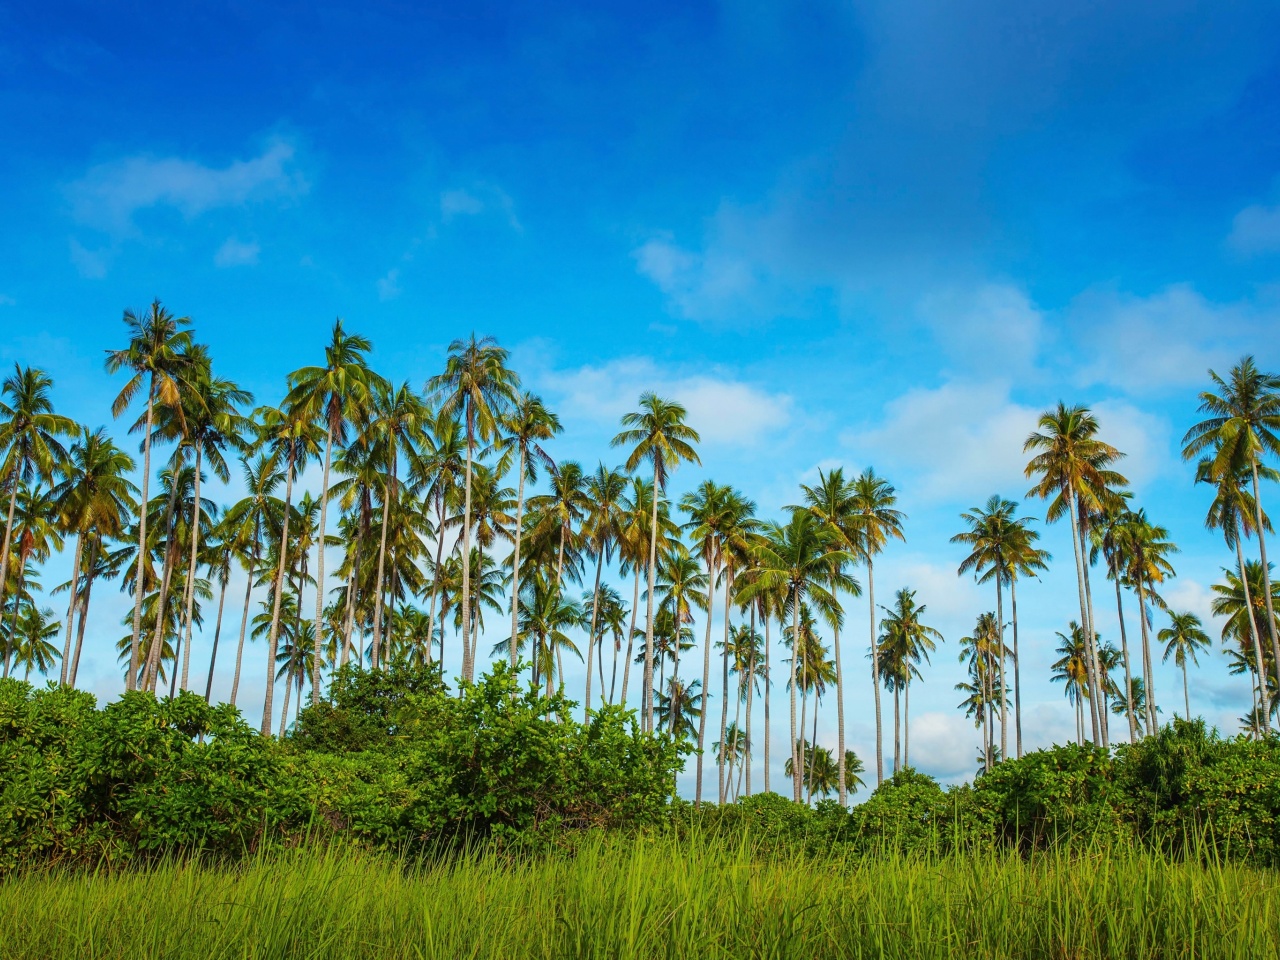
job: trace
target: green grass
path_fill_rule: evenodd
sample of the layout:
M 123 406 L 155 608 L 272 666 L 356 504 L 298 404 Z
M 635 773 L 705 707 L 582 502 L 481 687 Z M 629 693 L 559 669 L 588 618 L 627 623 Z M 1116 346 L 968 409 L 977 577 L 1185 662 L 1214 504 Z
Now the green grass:
M 589 841 L 575 854 L 515 863 L 481 855 L 425 867 L 353 852 L 303 852 L 265 857 L 234 867 L 181 863 L 117 873 L 37 871 L 0 880 L 0 958 L 93 958 L 379 958 L 800 958 L 845 957 L 942 958 L 1266 958 L 1280 956 L 1280 877 L 1271 871 L 1174 863 L 1140 852 L 1081 858 L 1046 856 L 1027 861 L 999 854 L 942 861 L 828 859 L 756 854 L 708 842 L 659 839 Z

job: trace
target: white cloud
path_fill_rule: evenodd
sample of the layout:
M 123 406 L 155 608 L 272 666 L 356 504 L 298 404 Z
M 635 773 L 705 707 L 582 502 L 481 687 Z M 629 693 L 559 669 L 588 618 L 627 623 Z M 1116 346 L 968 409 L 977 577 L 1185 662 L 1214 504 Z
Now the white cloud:
M 787 395 L 768 392 L 750 383 L 714 373 L 676 374 L 663 370 L 648 358 L 625 358 L 598 366 L 586 366 L 568 371 L 548 371 L 538 379 L 543 388 L 557 396 L 557 407 L 567 415 L 615 425 L 623 414 L 635 408 L 639 395 L 648 390 L 681 402 L 688 410 L 687 422 L 699 432 L 704 442 L 749 447 L 787 427 L 793 419 L 793 400 Z
M 981 735 L 971 722 L 956 712 L 930 711 L 911 717 L 910 742 L 910 758 L 912 766 L 943 780 L 963 779 L 977 768 L 976 758 L 981 744 Z
M 461 216 L 479 216 L 486 213 L 496 213 L 505 218 L 510 228 L 518 232 L 524 230 L 515 213 L 514 201 L 506 192 L 496 185 L 481 182 L 466 188 L 456 188 L 444 191 L 440 196 L 440 215 L 443 222 L 448 223 Z
M 1039 411 L 1011 402 L 1005 384 L 995 381 L 984 383 L 951 382 L 933 389 L 914 389 L 887 403 L 879 426 L 845 432 L 840 440 L 861 459 L 886 464 L 892 469 L 914 474 L 913 494 L 930 500 L 968 502 L 1001 491 L 1007 496 L 1021 495 L 1027 484 L 1022 474 L 1026 459 L 1021 446 L 1033 427 Z
M 216 253 L 214 259 L 215 265 L 222 268 L 236 266 L 256 265 L 258 261 L 261 248 L 257 242 L 243 242 L 234 237 L 229 237 L 221 246 Z
M 111 251 L 107 249 L 92 251 L 86 248 L 77 239 L 73 238 L 69 241 L 70 255 L 73 264 L 83 277 L 91 279 L 100 279 L 106 275 L 108 263 L 111 256 Z
M 126 236 L 135 232 L 134 213 L 157 206 L 170 206 L 190 218 L 212 209 L 238 205 L 257 199 L 304 194 L 309 186 L 294 166 L 295 147 L 280 139 L 268 145 L 261 155 L 247 160 L 236 160 L 224 167 L 212 167 L 193 160 L 171 157 L 134 156 L 97 165 L 66 189 L 76 221 L 114 236 Z
M 1115 467 L 1130 481 L 1133 487 L 1140 489 L 1170 468 L 1171 460 L 1171 427 L 1166 419 L 1119 400 L 1106 400 L 1090 405 L 1099 422 L 1099 436 L 1126 455 Z
M 664 294 L 673 313 L 693 320 L 721 320 L 760 314 L 767 279 L 748 259 L 714 246 L 702 253 L 695 253 L 679 247 L 667 237 L 650 239 L 632 252 L 639 272 L 653 282 Z
M 391 300 L 399 296 L 402 290 L 399 284 L 400 268 L 391 268 L 388 273 L 378 280 L 376 284 L 379 299 L 383 301 Z
M 981 373 L 1009 375 L 1032 368 L 1036 363 L 1042 340 L 1043 316 L 1023 291 L 1014 285 L 987 282 L 976 287 L 947 289 L 927 295 L 919 305 L 921 315 L 935 331 L 937 338 L 967 376 Z
M 1227 245 L 1236 252 L 1246 256 L 1274 253 L 1280 251 L 1280 205 L 1270 206 L 1252 205 L 1243 209 L 1234 217 L 1231 231 L 1227 239 Z

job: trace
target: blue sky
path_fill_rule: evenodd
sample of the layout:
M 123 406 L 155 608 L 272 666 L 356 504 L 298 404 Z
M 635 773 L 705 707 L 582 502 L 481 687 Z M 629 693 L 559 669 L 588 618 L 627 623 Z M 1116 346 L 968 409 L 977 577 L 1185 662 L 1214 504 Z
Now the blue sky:
M 90 423 L 106 423 L 115 385 L 101 370 L 102 351 L 121 341 L 120 311 L 157 297 L 193 319 L 222 371 L 273 402 L 289 369 L 314 361 L 335 315 L 374 340 L 379 369 L 417 384 L 438 369 L 446 342 L 475 329 L 507 344 L 526 383 L 553 403 L 568 425 L 556 453 L 595 465 L 622 414 L 646 388 L 684 399 L 704 436 L 703 467 L 680 472 L 677 489 L 707 477 L 737 484 L 770 513 L 795 499 L 820 466 L 875 467 L 899 485 L 910 539 L 884 559 L 877 594 L 915 586 L 949 640 L 914 697 L 916 762 L 946 779 L 965 775 L 979 736 L 954 712 L 957 641 L 993 599 L 955 575 L 957 513 L 995 493 L 1023 493 L 1021 444 L 1038 411 L 1061 398 L 1094 406 L 1143 504 L 1183 545 L 1171 601 L 1203 614 L 1225 550 L 1201 529 L 1205 500 L 1176 454 L 1208 366 L 1223 367 L 1247 350 L 1277 369 L 1280 247 L 1280 11 L 1268 3 L 933 2 L 552 4 L 49 4 L 0 6 L 0 118 L 9 148 L 0 153 L 0 361 L 41 364 L 56 376 L 60 408 Z M 1069 539 L 1050 526 L 1044 540 L 1058 562 L 1023 594 L 1027 732 L 1034 743 L 1071 736 L 1071 714 L 1046 669 L 1075 599 Z M 1193 706 L 1226 727 L 1246 708 L 1248 688 L 1228 678 L 1219 654 L 1194 677 Z M 847 695 L 854 747 L 870 752 L 866 682 Z M 109 694 L 118 676 L 105 655 L 91 665 L 94 689 Z M 1162 669 L 1156 683 L 1172 713 L 1178 677 Z M 101 613 L 126 602 L 104 592 Z

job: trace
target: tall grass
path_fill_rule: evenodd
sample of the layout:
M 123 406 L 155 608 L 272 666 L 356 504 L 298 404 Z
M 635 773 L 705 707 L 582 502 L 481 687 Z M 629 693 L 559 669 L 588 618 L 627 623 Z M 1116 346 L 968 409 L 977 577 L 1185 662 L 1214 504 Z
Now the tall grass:
M 1275 873 L 1233 866 L 1180 864 L 1134 850 L 1096 858 L 977 856 L 944 860 L 813 858 L 748 850 L 695 838 L 683 843 L 661 839 L 604 839 L 585 843 L 574 853 L 515 863 L 486 854 L 426 865 L 409 865 L 373 855 L 330 850 L 274 855 L 227 868 L 188 862 L 120 873 L 28 872 L 0 881 L 0 957 L 48 960 L 67 958 L 343 958 L 765 958 L 885 957 L 890 958 L 1259 958 L 1280 956 L 1280 890 Z

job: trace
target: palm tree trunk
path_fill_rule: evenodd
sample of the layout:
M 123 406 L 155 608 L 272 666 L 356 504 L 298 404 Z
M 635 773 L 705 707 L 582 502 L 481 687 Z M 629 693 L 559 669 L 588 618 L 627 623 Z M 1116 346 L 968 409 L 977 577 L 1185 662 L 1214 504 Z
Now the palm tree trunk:
M 473 680 L 473 666 L 467 654 L 468 639 L 470 635 L 470 533 L 472 498 L 472 476 L 474 449 L 474 412 L 468 402 L 467 419 L 467 453 L 465 471 L 465 485 L 462 539 L 462 576 L 461 593 L 462 599 L 461 612 L 462 616 L 463 660 L 463 678 L 469 682 Z M 378 639 L 375 632 L 375 646 Z
M 294 676 L 294 672 L 291 667 L 286 676 L 286 681 L 284 689 L 284 696 L 278 736 L 283 739 L 287 726 L 287 719 Z
M 794 768 L 794 773 L 799 785 L 798 795 L 794 798 L 798 802 L 802 801 L 803 793 L 806 756 L 811 755 L 812 750 L 806 750 L 806 745 L 803 735 L 806 731 L 808 715 L 807 710 L 809 691 L 801 689 L 801 713 L 797 743 L 798 761 Z M 802 664 L 801 671 L 801 676 L 805 675 Z
M 284 506 L 278 564 L 274 585 L 273 607 L 269 638 L 267 677 L 261 733 L 263 737 L 270 736 L 275 682 L 275 665 L 278 646 L 279 624 L 288 550 L 288 532 L 291 509 L 291 500 L 294 466 L 292 453 L 288 459 L 286 474 L 286 496 Z
M 645 721 L 645 727 L 648 731 L 653 732 L 653 709 L 654 699 L 653 680 L 654 600 L 658 534 L 658 503 L 661 490 L 657 461 L 655 460 L 650 544 L 647 575 L 646 618 L 646 630 L 644 660 L 644 673 L 642 696 Z M 679 645 L 679 625 L 677 624 L 676 644 Z
M 73 657 L 68 680 L 68 684 L 72 689 L 76 686 L 80 657 L 82 649 L 87 620 L 87 614 L 93 580 L 92 573 L 92 566 L 96 550 L 92 546 L 89 564 L 90 572 L 86 574 L 79 611 L 79 620 Z
M 771 617 L 766 613 L 764 617 L 765 636 L 764 661 L 764 714 L 763 769 L 764 789 L 765 793 L 770 792 L 770 779 L 771 721 L 770 717 L 771 689 L 770 651 L 771 643 Z
M 347 577 L 346 596 L 344 607 L 343 640 L 339 661 L 339 669 L 346 666 L 349 661 L 352 648 L 352 640 L 354 629 L 355 599 L 360 558 L 361 537 L 358 532 L 352 558 L 351 568 Z M 431 663 L 431 644 L 429 635 L 427 653 L 427 664 Z
M 151 443 L 156 385 L 154 373 L 149 377 L 149 388 L 145 420 L 143 451 L 144 462 L 139 505 L 139 523 L 137 568 L 135 580 L 135 594 L 131 636 L 129 672 L 126 679 L 126 690 L 131 691 L 136 690 L 139 667 L 142 607 L 144 594 L 144 560 L 147 548 L 147 508 L 149 493 L 149 480 L 151 469 Z M 14 513 L 11 504 L 10 519 Z M 6 545 L 9 536 L 6 532 Z
M 1184 692 L 1184 708 L 1185 710 L 1184 719 L 1190 721 L 1189 692 L 1185 653 L 1184 655 L 1181 665 L 1183 678 Z
M 397 461 L 396 452 L 393 448 L 390 466 L 390 477 L 384 482 L 383 497 L 383 516 L 381 526 L 377 575 L 375 582 L 375 605 L 373 623 L 372 669 L 376 669 L 380 666 L 382 631 L 383 585 L 385 574 L 385 566 L 388 525 L 392 498 L 395 494 Z M 467 571 L 466 557 L 464 558 L 464 579 Z M 467 605 L 464 605 L 464 623 L 466 619 Z M 464 597 L 468 596 L 464 589 Z
M 869 554 L 867 560 L 870 621 L 870 645 L 872 657 L 873 688 L 876 737 L 876 765 L 877 785 L 882 784 L 884 777 L 882 717 L 880 691 L 880 677 L 879 654 L 877 640 L 877 620 L 875 612 L 873 563 Z
M 1255 618 L 1253 612 L 1253 607 L 1247 575 L 1247 568 L 1239 535 L 1234 537 L 1247 618 L 1259 675 L 1265 675 L 1265 661 Z M 1269 691 L 1265 682 L 1259 685 L 1263 720 L 1262 727 L 1265 733 L 1270 733 L 1270 708 Z
M 893 771 L 895 775 L 901 771 L 901 736 L 900 713 L 900 688 L 895 681 L 894 690 L 894 744 Z
M 1015 698 L 1015 726 L 1017 758 L 1021 758 L 1023 754 L 1021 718 L 1020 685 L 1020 664 L 1018 638 L 1018 624 L 1016 598 L 1016 576 L 1010 578 L 1011 602 L 1011 610 L 1013 637 L 1014 688 Z
M 205 699 L 207 704 L 211 702 L 211 690 L 220 638 L 228 578 L 220 578 L 219 600 L 209 669 L 206 684 Z
M 589 720 L 591 699 L 592 681 L 592 673 L 598 616 L 599 596 L 604 554 L 602 544 L 597 557 L 597 568 L 593 590 L 592 610 L 587 647 L 586 675 L 584 705 L 584 724 Z M 601 687 L 603 690 L 603 677 L 601 673 Z M 514 634 L 511 648 L 514 650 Z M 603 656 L 602 650 L 600 660 L 602 666 Z
M 909 675 L 904 687 L 904 706 L 903 729 L 903 765 L 905 769 L 910 766 L 909 757 L 909 701 L 910 679 Z
M 157 679 L 163 646 L 164 620 L 176 550 L 176 533 L 174 526 L 179 479 L 179 469 L 175 468 L 165 518 L 166 549 L 163 557 L 161 582 L 156 607 L 156 623 L 152 645 L 149 650 L 144 672 L 144 689 L 153 689 Z
M 1101 737 L 1097 705 L 1097 688 L 1096 663 L 1091 653 L 1093 632 L 1085 591 L 1085 579 L 1082 554 L 1082 543 L 1076 494 L 1073 484 L 1067 484 L 1067 490 L 1073 549 L 1077 575 L 1078 597 L 1081 616 L 1081 624 L 1085 632 L 1087 670 L 1090 693 L 1090 716 L 1095 744 L 1101 742 Z
M 231 706 L 235 706 L 238 693 L 246 632 L 248 624 L 253 581 L 259 550 L 258 538 L 260 534 L 261 526 L 260 520 L 256 520 L 254 548 L 246 574 L 246 589 L 238 640 L 233 680 L 229 702 Z
M 9 655 L 16 647 L 17 630 L 21 599 L 25 583 L 25 569 L 28 557 L 27 552 L 21 552 L 14 599 L 14 606 L 8 635 L 9 641 L 6 649 L 5 676 L 9 676 Z M 30 666 L 28 662 L 28 675 Z
M 312 658 L 311 680 L 312 684 L 311 699 L 313 704 L 318 703 L 319 699 L 323 637 L 322 627 L 325 578 L 325 534 L 327 523 L 327 509 L 334 427 L 332 419 L 327 417 L 326 442 L 320 501 L 320 512 L 316 564 L 316 609 L 314 621 L 314 654 Z M 299 689 L 299 702 L 302 697 Z
M 752 639 L 752 649 L 746 681 L 746 721 L 745 725 L 746 745 L 744 761 L 745 792 L 747 797 L 751 797 L 752 738 L 751 736 L 752 724 L 753 691 L 755 684 L 756 670 L 754 641 L 756 620 L 756 607 L 752 602 L 750 627 Z
M 845 807 L 847 803 L 846 769 L 845 758 L 846 749 L 845 738 L 845 714 L 844 707 L 842 661 L 840 650 L 840 636 L 838 624 L 833 627 L 833 654 L 835 663 L 836 681 L 838 736 L 838 758 L 837 762 L 838 782 L 838 796 L 841 807 Z
M 725 571 L 724 606 L 724 643 L 722 649 L 722 713 L 720 725 L 719 794 L 719 802 L 723 805 L 726 801 L 728 788 L 725 779 L 726 740 L 729 691 L 729 644 L 732 579 L 731 569 L 726 566 Z M 704 680 L 703 690 L 704 698 L 703 716 L 707 713 L 706 696 L 707 686 Z M 710 602 L 708 608 L 708 620 L 712 619 Z
M 640 567 L 636 564 L 635 569 L 633 595 L 633 603 L 631 609 L 630 624 L 627 635 L 627 641 L 626 654 L 623 665 L 623 677 L 620 701 L 625 708 L 627 701 L 629 679 L 633 653 L 633 642 L 637 617 L 639 599 Z
M 1089 649 L 1100 699 L 1100 707 L 1099 724 L 1103 749 L 1109 748 L 1109 719 L 1106 710 L 1106 677 L 1101 667 L 1101 661 L 1098 651 L 1098 635 L 1091 591 L 1090 563 L 1086 546 L 1082 541 L 1081 551 L 1084 558 L 1084 576 L 1085 594 L 1090 626 L 1089 639 Z M 1083 539 L 1084 532 L 1082 527 L 1081 535 Z
M 19 459 L 11 475 L 12 486 L 3 542 L 0 552 L 0 611 L 3 611 L 8 575 L 8 567 L 12 544 L 12 533 L 16 510 L 16 505 L 21 484 L 21 477 L 26 467 L 26 457 Z M 6 647 L 5 658 L 5 676 L 8 676 L 10 650 L 14 645 L 11 638 Z
M 1117 570 L 1115 580 L 1118 618 L 1124 665 L 1126 690 L 1125 694 L 1126 714 L 1128 720 L 1130 743 L 1134 745 L 1137 741 L 1137 731 L 1135 713 L 1132 695 L 1133 690 L 1130 657 L 1127 641 L 1127 634 L 1122 603 L 1122 595 L 1119 574 Z
M 801 796 L 801 779 L 802 757 L 798 754 L 796 702 L 797 661 L 801 646 L 799 636 L 799 617 L 800 605 L 798 595 L 793 605 L 793 632 L 792 655 L 790 659 L 790 739 L 793 773 L 793 799 L 799 803 Z
M 78 601 L 77 590 L 83 550 L 83 532 L 77 532 L 76 545 L 69 591 L 70 597 L 67 616 L 66 637 L 65 641 L 60 674 L 60 685 L 66 686 L 71 654 L 71 649 L 73 629 L 73 616 Z
M 613 640 L 613 652 L 611 670 L 611 677 L 609 686 L 608 705 L 614 705 L 617 682 L 618 666 L 620 647 L 620 638 L 615 634 Z M 602 690 L 603 688 L 603 678 L 602 680 Z
M 814 766 L 816 762 L 817 751 L 816 734 L 818 722 L 818 716 L 820 703 L 820 699 L 815 699 L 815 709 L 813 719 L 813 733 L 811 743 L 809 768 L 806 787 L 806 804 L 811 804 L 814 781 Z
M 440 653 L 441 675 L 443 679 L 444 649 L 444 629 L 443 624 L 446 618 L 442 603 L 440 613 L 440 625 L 436 624 L 437 601 L 439 597 L 442 579 L 444 520 L 444 497 L 442 491 L 437 497 L 437 513 L 436 536 L 437 544 L 434 579 L 429 619 L 430 623 L 430 629 L 434 635 L 438 631 L 440 639 Z
M 191 535 L 190 556 L 186 588 L 185 609 L 185 637 L 182 660 L 180 690 L 184 691 L 188 690 L 189 678 L 190 654 L 192 642 L 195 585 L 200 537 L 201 504 L 200 497 L 200 474 L 202 463 L 202 445 L 198 443 L 195 450 L 194 467 L 195 471 L 194 484 L 193 524 Z
M 1268 629 L 1271 642 L 1277 681 L 1280 685 L 1280 639 L 1278 639 L 1269 568 L 1265 544 L 1264 517 L 1260 494 L 1258 461 L 1255 455 L 1251 461 L 1252 484 L 1255 503 L 1255 528 L 1258 539 L 1263 580 L 1265 606 L 1268 617 Z M 1269 713 L 1266 721 L 1269 729 Z M 1264 670 L 1260 660 L 1260 671 Z
M 1158 729 L 1155 720 L 1155 694 L 1152 674 L 1153 666 L 1150 651 L 1148 622 L 1144 586 L 1144 578 L 1140 575 L 1137 579 L 1137 584 L 1140 608 L 1140 622 L 1143 653 L 1146 732 L 1149 736 Z
M 997 641 L 999 645 L 998 657 L 1000 692 L 1000 725 L 1001 759 L 1007 758 L 1007 732 L 1008 726 L 1007 719 L 1007 696 L 1005 662 L 1005 653 L 1003 611 L 1003 593 L 1001 577 L 997 571 L 996 581 L 997 593 Z
M 698 748 L 696 766 L 695 805 L 700 806 L 703 787 L 705 740 L 710 674 L 710 666 L 712 627 L 712 615 L 715 581 L 717 571 L 714 558 L 708 557 L 707 619 L 704 642 L 704 659 L 702 676 L 703 706 L 699 717 L 698 736 Z M 723 792 L 723 779 L 722 763 L 723 753 L 723 734 L 721 740 L 721 748 L 718 754 L 717 762 L 721 769 L 720 775 L 721 795 Z
M 511 606 L 512 612 L 510 646 L 510 664 L 513 674 L 517 666 L 517 650 L 520 578 L 520 559 L 522 540 L 522 529 L 525 483 L 526 459 L 526 448 L 523 441 L 519 445 L 519 471 L 517 509 L 515 521 L 515 536 L 513 548 L 512 599 Z M 596 613 L 596 607 L 593 602 L 593 636 Z M 598 603 L 599 578 L 597 575 L 596 594 L 596 603 Z M 590 684 L 588 670 L 588 693 Z M 587 708 L 589 712 L 589 695 Z

